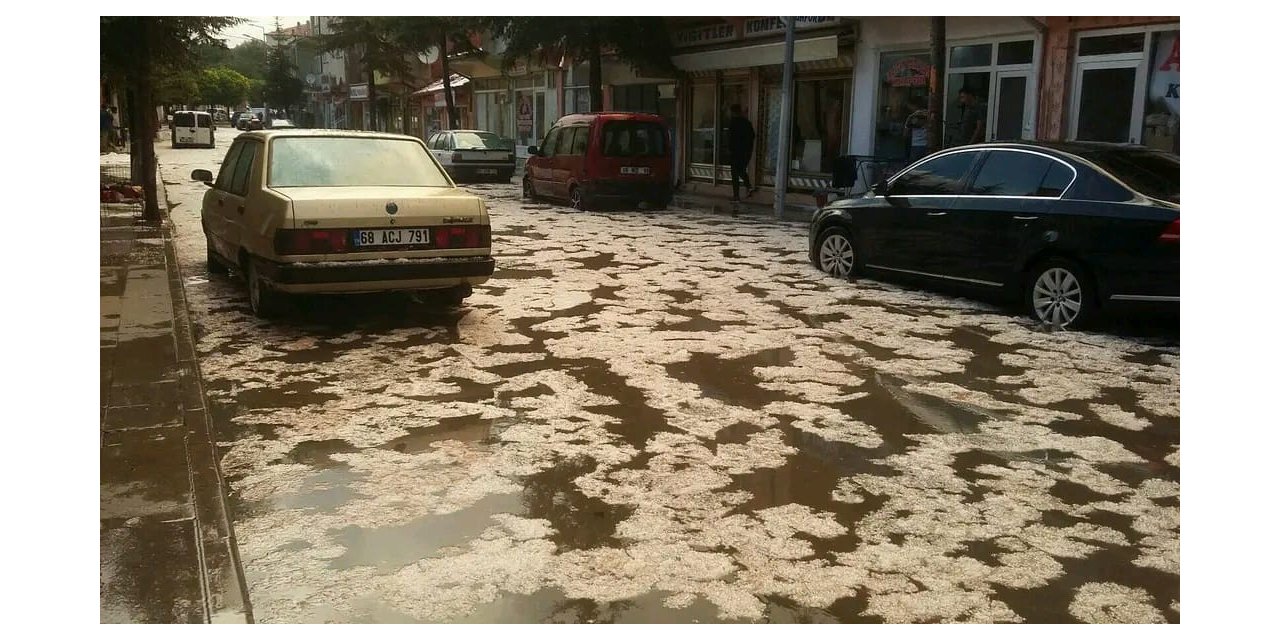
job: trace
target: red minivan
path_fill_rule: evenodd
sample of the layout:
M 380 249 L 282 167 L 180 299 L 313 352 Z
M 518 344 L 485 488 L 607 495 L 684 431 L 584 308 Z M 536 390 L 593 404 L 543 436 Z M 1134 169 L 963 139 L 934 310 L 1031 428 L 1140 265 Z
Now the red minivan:
M 634 207 L 642 200 L 658 208 L 668 206 L 672 196 L 672 149 L 667 125 L 660 116 L 642 113 L 600 112 L 567 115 L 559 119 L 546 135 L 541 147 L 530 147 L 523 182 L 524 197 L 531 199 L 545 197 L 566 200 L 577 209 L 583 210 L 608 202 Z

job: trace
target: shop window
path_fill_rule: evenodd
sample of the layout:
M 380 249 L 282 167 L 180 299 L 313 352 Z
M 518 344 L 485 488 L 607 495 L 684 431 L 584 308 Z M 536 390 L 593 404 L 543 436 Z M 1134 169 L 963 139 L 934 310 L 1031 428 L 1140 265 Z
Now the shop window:
M 692 86 L 691 113 L 690 159 L 692 163 L 710 164 L 714 162 L 715 129 L 716 125 L 715 96 L 715 86 L 710 84 L 700 84 Z
M 1078 56 L 1086 56 L 1131 53 L 1143 53 L 1145 42 L 1145 33 L 1132 33 L 1086 37 L 1081 38 L 1079 42 Z
M 796 172 L 826 175 L 831 173 L 836 159 L 846 149 L 848 110 L 847 106 L 849 81 L 842 79 L 828 80 L 801 80 L 796 82 L 794 97 L 793 124 L 789 157 L 791 170 Z M 766 106 L 765 135 L 766 143 L 764 162 L 767 173 L 776 171 L 780 131 L 781 87 L 766 87 Z
M 1179 31 L 1166 31 L 1153 34 L 1152 43 L 1153 50 L 1149 61 L 1147 90 L 1142 135 L 1142 143 L 1147 146 L 1179 154 L 1180 146 L 1180 128 L 1179 115 L 1180 95 Z
M 619 111 L 650 113 L 659 113 L 659 85 L 642 84 L 640 85 L 632 85 L 614 86 L 613 91 L 613 109 Z
M 904 126 L 910 115 L 918 109 L 928 109 L 928 79 L 931 67 L 928 51 L 902 53 L 882 54 L 880 62 L 876 120 L 875 157 L 887 159 L 905 159 L 908 154 L 910 141 Z
M 998 44 L 997 57 L 997 65 L 1031 64 L 1033 60 L 1034 46 L 1034 41 L 1030 40 L 1010 42 L 1005 42 Z
M 979 45 L 972 45 L 952 46 L 950 56 L 950 67 L 956 68 L 980 66 L 987 66 L 991 64 L 992 44 L 981 44 Z
M 565 115 L 577 113 L 585 113 L 590 112 L 590 98 L 589 87 L 569 87 L 564 90 L 564 97 Z

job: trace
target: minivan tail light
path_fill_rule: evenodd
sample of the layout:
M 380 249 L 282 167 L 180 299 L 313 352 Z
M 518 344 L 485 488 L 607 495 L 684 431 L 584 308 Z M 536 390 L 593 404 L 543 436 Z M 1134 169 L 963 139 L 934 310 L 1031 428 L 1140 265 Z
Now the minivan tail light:
M 348 232 L 342 229 L 283 229 L 277 231 L 275 237 L 275 250 L 278 255 L 291 255 L 341 253 L 347 252 L 349 247 Z
M 490 246 L 490 227 L 483 225 L 458 225 L 456 226 L 438 226 L 433 229 L 434 248 L 439 249 L 479 248 Z
M 1160 242 L 1172 243 L 1176 243 L 1180 242 L 1180 219 L 1174 219 L 1164 230 L 1159 237 Z

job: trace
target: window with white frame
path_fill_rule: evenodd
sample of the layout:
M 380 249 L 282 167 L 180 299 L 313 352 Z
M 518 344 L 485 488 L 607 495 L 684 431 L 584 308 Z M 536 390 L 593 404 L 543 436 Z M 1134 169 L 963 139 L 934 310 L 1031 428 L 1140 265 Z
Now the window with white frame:
M 1029 35 L 951 46 L 949 50 L 944 117 L 944 141 L 946 146 L 955 146 L 990 140 L 1006 140 L 1029 139 L 1034 137 L 1033 118 L 1036 86 L 1034 74 L 1036 55 L 1036 40 Z
M 1179 30 L 1176 24 L 1169 24 L 1082 32 L 1077 35 L 1076 56 L 1072 78 L 1072 103 L 1069 121 L 1070 138 L 1078 140 L 1129 143 L 1138 143 L 1176 153 L 1180 147 L 1179 107 L 1180 97 Z

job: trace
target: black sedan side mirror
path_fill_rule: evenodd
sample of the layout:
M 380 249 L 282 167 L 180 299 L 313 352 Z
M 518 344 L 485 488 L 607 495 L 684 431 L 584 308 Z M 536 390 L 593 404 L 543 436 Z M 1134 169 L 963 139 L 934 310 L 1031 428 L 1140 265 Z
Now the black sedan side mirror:
M 878 196 L 887 196 L 889 192 L 889 187 L 888 182 L 882 181 L 873 185 L 872 190 L 873 193 Z
M 529 156 L 536 156 L 540 155 L 538 147 L 534 146 L 529 146 L 527 150 Z
M 197 169 L 192 171 L 191 175 L 191 179 L 203 182 L 207 184 L 213 182 L 214 177 L 211 171 L 203 169 Z

